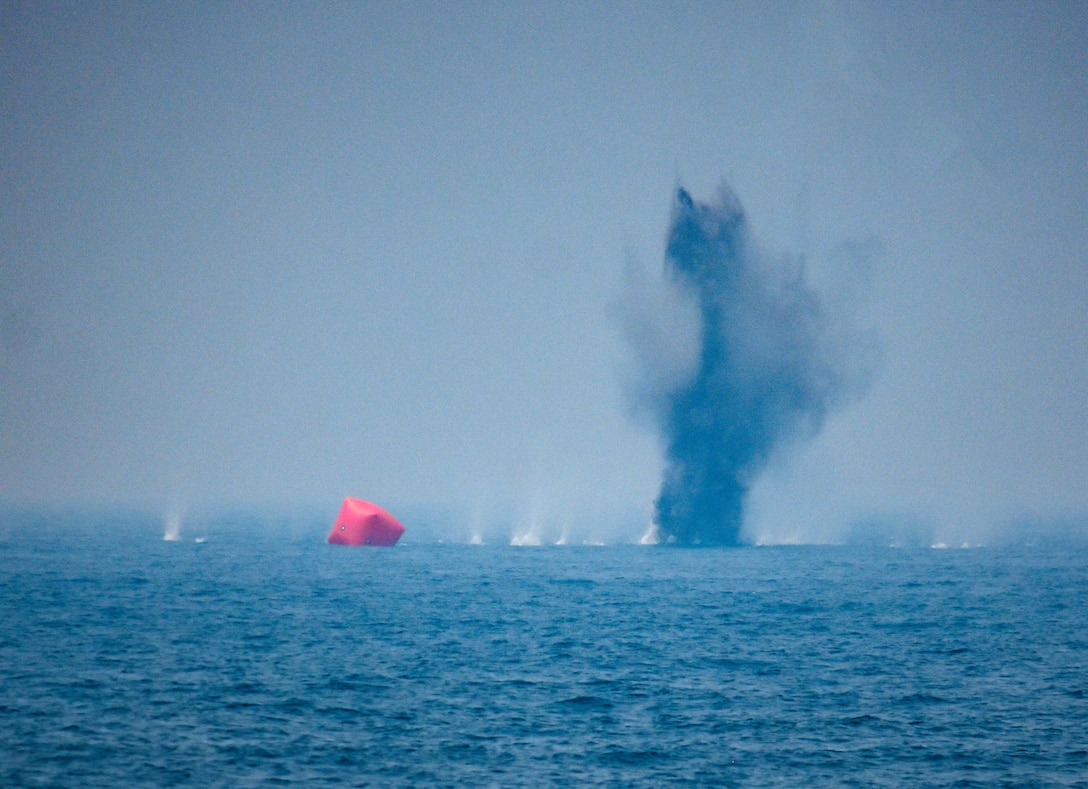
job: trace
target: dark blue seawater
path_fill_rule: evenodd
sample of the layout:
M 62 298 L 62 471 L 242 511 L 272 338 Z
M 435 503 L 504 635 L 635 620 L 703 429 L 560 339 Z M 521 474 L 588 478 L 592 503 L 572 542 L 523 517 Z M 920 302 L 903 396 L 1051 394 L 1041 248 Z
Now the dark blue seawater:
M 663 786 L 1088 786 L 1088 552 L 1075 546 L 956 550 L 808 547 L 691 550 L 630 546 L 541 548 L 404 543 L 390 550 L 327 546 L 320 525 L 275 530 L 258 522 L 222 525 L 203 542 L 163 542 L 161 526 L 118 518 L 70 528 L 57 520 L 20 516 L 0 528 L 0 786 Z

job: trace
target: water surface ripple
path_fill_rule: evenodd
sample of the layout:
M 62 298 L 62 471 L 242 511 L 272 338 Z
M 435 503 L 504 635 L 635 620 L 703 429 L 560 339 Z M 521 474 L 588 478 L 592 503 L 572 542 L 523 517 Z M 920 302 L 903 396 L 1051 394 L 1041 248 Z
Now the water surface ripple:
M 318 536 L 220 534 L 204 543 L 170 542 L 107 524 L 62 538 L 39 539 L 13 528 L 0 538 L 0 785 L 7 786 L 646 786 L 1088 786 L 1088 553 L 1067 547 L 954 550 L 813 547 L 682 550 L 631 546 L 534 548 L 406 544 L 388 550 L 327 547 Z

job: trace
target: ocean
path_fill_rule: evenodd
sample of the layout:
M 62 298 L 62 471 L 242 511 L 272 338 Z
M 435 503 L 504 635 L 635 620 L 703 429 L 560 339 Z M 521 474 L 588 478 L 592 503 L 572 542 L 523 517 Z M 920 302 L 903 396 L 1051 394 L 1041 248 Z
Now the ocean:
M 256 516 L 165 542 L 161 523 L 118 514 L 73 524 L 63 517 L 21 514 L 0 527 L 0 787 L 470 786 L 474 787 L 841 786 L 845 787 L 1088 786 L 1088 549 L 1079 543 L 963 549 L 813 546 L 688 549 L 632 545 L 515 547 L 403 541 L 392 549 L 328 546 L 322 524 L 273 525 Z

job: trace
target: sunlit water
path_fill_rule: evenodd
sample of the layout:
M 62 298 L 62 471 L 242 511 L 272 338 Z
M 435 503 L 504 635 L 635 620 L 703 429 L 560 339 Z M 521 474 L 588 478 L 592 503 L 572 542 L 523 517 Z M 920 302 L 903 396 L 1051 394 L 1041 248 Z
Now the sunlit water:
M 316 526 L 275 531 L 256 522 L 164 542 L 161 528 L 107 521 L 73 530 L 24 518 L 0 531 L 0 785 L 5 786 L 544 786 L 657 786 L 670 784 L 744 786 L 1088 786 L 1088 553 L 1079 545 L 960 550 L 812 547 L 689 550 L 631 545 L 530 547 L 403 543 L 392 549 L 328 547 Z

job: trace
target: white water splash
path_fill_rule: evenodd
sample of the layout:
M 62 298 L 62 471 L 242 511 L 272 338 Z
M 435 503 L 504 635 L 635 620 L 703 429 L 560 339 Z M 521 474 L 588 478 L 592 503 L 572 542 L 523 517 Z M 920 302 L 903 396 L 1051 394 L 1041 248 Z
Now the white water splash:
M 510 545 L 515 546 L 539 546 L 542 544 L 540 534 L 534 529 L 514 534 L 510 541 Z
M 163 541 L 179 541 L 181 537 L 182 516 L 176 512 L 170 512 L 164 518 L 164 528 Z

